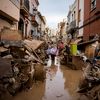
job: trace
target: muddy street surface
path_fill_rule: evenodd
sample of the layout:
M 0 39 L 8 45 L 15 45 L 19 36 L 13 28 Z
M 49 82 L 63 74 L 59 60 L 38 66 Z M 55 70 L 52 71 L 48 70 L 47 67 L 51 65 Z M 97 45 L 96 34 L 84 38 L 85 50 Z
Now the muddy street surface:
M 78 94 L 76 92 L 77 87 L 79 82 L 79 80 L 82 74 L 82 72 L 78 70 L 72 70 L 70 69 L 66 66 L 59 66 L 61 65 L 56 66 L 58 65 L 54 66 L 56 65 L 52 65 L 48 67 L 46 73 L 46 80 L 43 82 L 37 82 L 33 84 L 32 88 L 26 91 L 27 90 L 20 92 L 22 93 L 18 93 L 16 96 L 12 97 L 12 100 L 78 100 Z

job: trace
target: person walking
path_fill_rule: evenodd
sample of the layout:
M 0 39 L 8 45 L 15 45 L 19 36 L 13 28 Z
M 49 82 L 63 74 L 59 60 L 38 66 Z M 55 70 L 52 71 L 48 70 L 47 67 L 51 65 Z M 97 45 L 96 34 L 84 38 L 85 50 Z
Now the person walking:
M 59 55 L 61 55 L 62 51 L 64 48 L 64 43 L 61 41 L 59 41 L 57 47 L 59 50 Z
M 57 52 L 57 48 L 54 44 L 53 47 L 51 49 L 51 56 L 53 62 L 54 60 Z

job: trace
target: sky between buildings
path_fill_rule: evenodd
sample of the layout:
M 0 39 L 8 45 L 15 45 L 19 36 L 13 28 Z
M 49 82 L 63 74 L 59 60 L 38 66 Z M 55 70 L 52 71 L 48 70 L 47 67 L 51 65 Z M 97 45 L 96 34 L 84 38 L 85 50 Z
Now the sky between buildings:
M 58 22 L 63 21 L 63 19 L 67 18 L 67 16 L 69 9 L 69 5 L 70 5 L 76 0 L 39 0 L 40 5 L 39 6 L 39 10 L 42 14 L 43 15 L 45 16 L 47 21 L 47 25 L 52 28 L 56 28 L 57 27 L 57 23 L 60 23 Z

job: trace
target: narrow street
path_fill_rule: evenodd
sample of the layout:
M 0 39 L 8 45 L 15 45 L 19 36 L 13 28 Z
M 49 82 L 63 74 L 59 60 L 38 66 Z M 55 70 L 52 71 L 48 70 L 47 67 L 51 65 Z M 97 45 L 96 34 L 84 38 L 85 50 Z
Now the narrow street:
M 38 80 L 38 82 L 33 84 L 32 88 L 30 90 L 24 91 L 20 93 L 19 93 L 11 99 L 14 100 L 77 100 L 78 96 L 78 93 L 77 95 L 76 91 L 80 77 L 82 74 L 82 72 L 78 70 L 77 71 L 68 69 L 66 66 L 55 66 L 53 65 L 49 67 L 46 73 L 46 80 L 43 82 L 39 82 Z
M 0 100 L 100 100 L 100 0 L 0 0 Z

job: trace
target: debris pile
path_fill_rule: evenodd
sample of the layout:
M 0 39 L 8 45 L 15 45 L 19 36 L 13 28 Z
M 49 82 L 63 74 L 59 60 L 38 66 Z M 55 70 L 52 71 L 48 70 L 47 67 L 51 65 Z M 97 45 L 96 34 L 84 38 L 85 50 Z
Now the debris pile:
M 80 81 L 78 92 L 78 93 L 82 94 L 81 95 L 79 100 L 83 100 L 84 97 L 85 99 L 86 100 L 100 100 L 100 65 L 95 62 L 97 61 L 93 60 L 92 61 L 87 59 L 86 62 L 86 68 L 83 69 L 83 79 L 81 80 Z
M 16 93 L 24 88 L 31 88 L 33 81 L 34 77 L 36 82 L 36 76 L 37 70 L 40 70 L 37 67 L 40 62 L 40 64 L 44 64 L 43 62 L 45 58 L 45 54 L 44 47 L 42 46 L 44 43 L 43 41 L 33 40 L 7 40 L 2 38 L 0 42 L 0 97 L 2 100 L 2 96 L 6 93 L 8 93 L 12 95 L 15 95 Z M 43 70 L 43 66 L 40 67 L 42 67 L 42 71 L 40 68 L 42 74 L 39 76 L 43 77 L 42 80 L 45 79 L 45 71 Z

